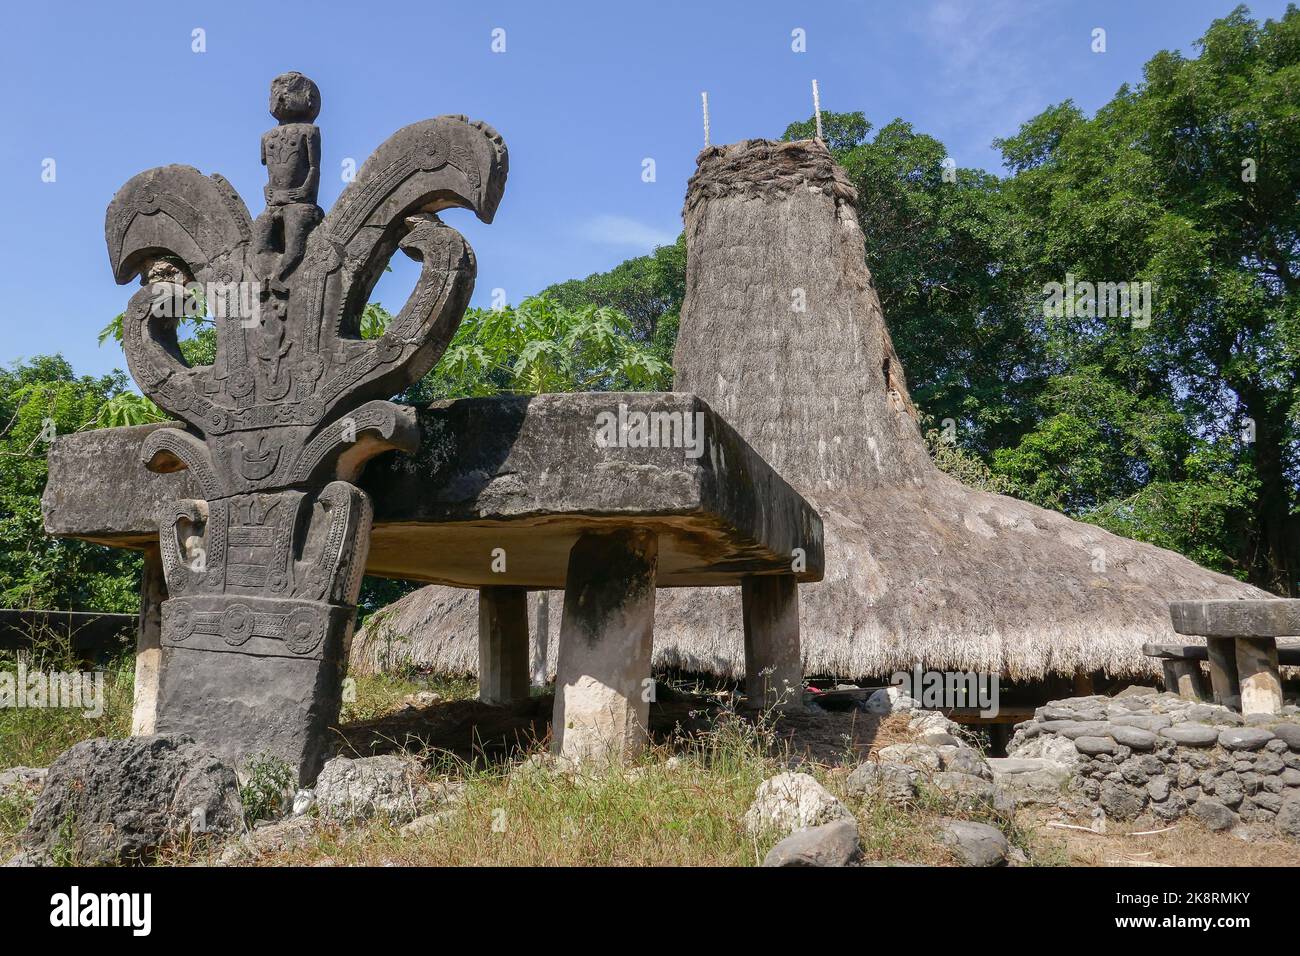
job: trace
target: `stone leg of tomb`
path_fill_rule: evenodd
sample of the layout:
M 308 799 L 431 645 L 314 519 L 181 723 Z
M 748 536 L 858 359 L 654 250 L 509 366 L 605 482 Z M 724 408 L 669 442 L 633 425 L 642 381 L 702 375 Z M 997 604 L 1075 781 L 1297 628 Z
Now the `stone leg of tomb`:
M 537 601 L 537 614 L 531 678 L 533 684 L 544 687 L 548 678 L 550 617 L 549 591 L 540 591 Z
M 560 635 L 552 732 L 552 751 L 566 760 L 608 763 L 642 751 L 648 741 L 649 702 L 653 694 L 651 663 L 658 549 L 658 537 L 648 530 L 626 530 L 581 535 L 570 552 Z
M 155 731 L 161 653 L 162 607 L 167 595 L 160 552 L 157 546 L 145 549 L 140 591 L 140 607 L 135 664 L 134 697 L 131 734 L 137 736 L 152 735 Z
M 1208 665 L 1213 701 L 1217 704 L 1235 707 L 1240 707 L 1240 695 L 1236 656 L 1235 640 L 1231 638 L 1207 637 Z
M 1178 693 L 1183 699 L 1203 701 L 1208 699 L 1199 662 L 1192 660 L 1164 660 L 1162 664 L 1166 691 Z
M 757 709 L 799 710 L 803 705 L 803 683 L 800 636 L 798 584 L 792 575 L 748 576 L 742 580 L 743 633 L 746 671 L 745 686 L 748 707 Z
M 502 704 L 528 697 L 530 692 L 527 591 L 524 587 L 502 586 L 485 586 L 479 590 L 479 699 L 485 703 Z
M 1279 712 L 1283 704 L 1276 640 L 1270 637 L 1235 638 L 1237 668 L 1240 682 L 1241 708 L 1243 715 L 1256 714 L 1274 714 Z

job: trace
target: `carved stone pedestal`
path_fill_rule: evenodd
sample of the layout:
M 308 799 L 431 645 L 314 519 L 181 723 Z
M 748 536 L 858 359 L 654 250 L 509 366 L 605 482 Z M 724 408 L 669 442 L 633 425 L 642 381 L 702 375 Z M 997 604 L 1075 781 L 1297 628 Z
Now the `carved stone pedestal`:
M 340 707 L 343 649 L 356 609 L 298 602 L 277 602 L 252 599 L 226 606 L 224 613 L 203 609 L 222 599 L 173 599 L 163 604 L 168 636 L 163 649 L 157 733 L 189 733 L 216 754 L 239 766 L 252 756 L 269 753 L 293 768 L 301 785 L 311 784 L 320 769 Z M 229 643 L 242 640 L 253 646 L 246 651 Z

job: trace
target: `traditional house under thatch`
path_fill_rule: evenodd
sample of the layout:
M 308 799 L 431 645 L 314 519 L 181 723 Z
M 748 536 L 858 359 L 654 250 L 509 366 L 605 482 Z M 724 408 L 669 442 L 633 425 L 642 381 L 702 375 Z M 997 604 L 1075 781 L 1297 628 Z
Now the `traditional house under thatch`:
M 1170 600 L 1270 596 L 1164 549 L 1132 541 L 1015 499 L 965 487 L 932 464 L 866 263 L 853 188 L 822 142 L 750 141 L 703 151 L 686 199 L 687 287 L 675 357 L 676 388 L 703 396 L 788 481 L 818 508 L 825 522 L 826 577 L 800 589 L 805 673 L 846 678 L 883 677 L 919 664 L 928 669 L 997 672 L 1016 682 L 1100 672 L 1119 678 L 1158 673 L 1141 651 L 1143 642 L 1173 639 L 1168 609 Z M 452 672 L 474 672 L 477 653 L 476 594 L 429 586 L 398 601 L 356 637 L 352 664 L 363 671 L 402 658 Z M 659 590 L 655 640 L 655 665 L 738 676 L 744 661 L 738 588 Z M 562 600 L 554 593 L 547 599 L 533 595 L 534 631 L 549 635 L 534 659 L 554 658 Z

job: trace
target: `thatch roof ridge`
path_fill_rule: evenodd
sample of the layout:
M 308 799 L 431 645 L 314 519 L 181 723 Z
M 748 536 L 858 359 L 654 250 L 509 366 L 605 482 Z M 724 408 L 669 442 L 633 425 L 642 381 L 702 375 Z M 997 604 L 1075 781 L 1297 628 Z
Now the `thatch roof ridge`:
M 840 200 L 856 204 L 857 192 L 842 167 L 837 164 L 825 144 L 819 140 L 778 141 L 756 138 L 728 145 L 706 147 L 697 155 L 697 169 L 689 181 L 683 216 L 686 220 L 695 205 L 707 199 L 738 195 L 748 198 L 759 198 L 788 193 L 801 187 L 823 190 Z

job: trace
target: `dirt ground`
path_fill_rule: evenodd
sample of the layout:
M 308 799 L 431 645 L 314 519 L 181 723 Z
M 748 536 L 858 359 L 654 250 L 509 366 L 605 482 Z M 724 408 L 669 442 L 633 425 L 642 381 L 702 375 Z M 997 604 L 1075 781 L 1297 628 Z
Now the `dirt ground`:
M 1229 867 L 1300 866 L 1300 845 L 1280 839 L 1246 839 L 1238 835 L 1210 832 L 1187 816 L 1172 825 L 1149 827 L 1109 824 L 1105 835 L 1051 826 L 1058 821 L 1054 816 L 1022 810 L 1018 815 L 1018 822 L 1033 828 L 1033 843 L 1070 866 L 1164 867 L 1198 866 Z

